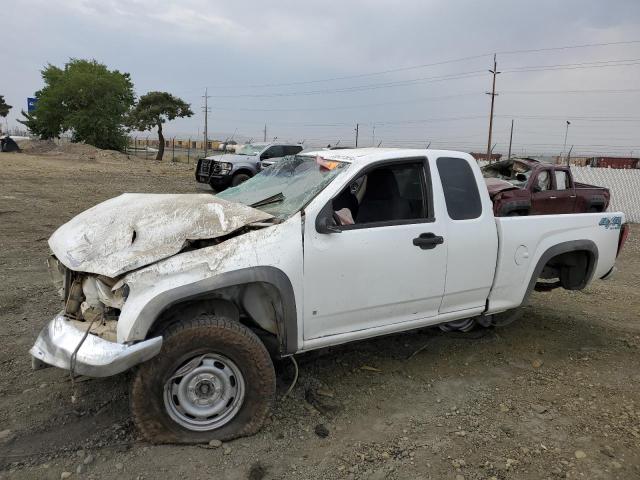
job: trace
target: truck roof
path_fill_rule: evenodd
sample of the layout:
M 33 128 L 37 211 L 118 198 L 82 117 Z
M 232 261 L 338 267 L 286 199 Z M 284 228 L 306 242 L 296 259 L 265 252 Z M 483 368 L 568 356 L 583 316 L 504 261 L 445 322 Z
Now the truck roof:
M 246 145 L 260 146 L 264 147 L 276 145 L 277 146 L 281 145 L 284 146 L 296 146 L 300 145 L 299 143 L 291 142 L 285 142 L 276 141 L 272 142 L 252 142 L 247 144 L 243 144 L 239 146 Z
M 414 157 L 432 155 L 445 157 L 450 156 L 455 156 L 459 157 L 463 155 L 467 156 L 469 154 L 463 152 L 446 150 L 424 149 L 390 148 L 379 148 L 371 147 L 369 148 L 359 148 L 336 150 L 320 150 L 304 152 L 300 155 L 316 155 L 328 160 L 333 160 L 359 164 L 402 157 Z

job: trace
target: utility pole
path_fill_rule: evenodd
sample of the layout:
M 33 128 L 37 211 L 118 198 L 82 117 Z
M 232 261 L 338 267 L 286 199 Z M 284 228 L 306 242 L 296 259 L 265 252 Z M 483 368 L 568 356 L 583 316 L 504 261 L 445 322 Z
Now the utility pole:
M 489 128 L 487 150 L 487 159 L 491 164 L 491 151 L 492 133 L 494 110 L 494 104 L 495 98 L 498 94 L 495 92 L 496 80 L 496 76 L 502 72 L 497 71 L 497 65 L 496 54 L 494 54 L 494 60 L 493 69 L 488 71 L 492 74 L 492 92 L 485 92 L 491 96 L 491 102 L 489 124 Z
M 375 122 L 372 127 L 372 146 L 375 145 Z
M 266 122 L 264 126 L 263 137 L 263 142 L 266 142 L 267 136 L 267 125 Z
M 568 133 L 568 129 L 570 124 L 572 124 L 567 119 L 566 124 L 565 135 L 564 139 L 564 143 L 563 147 L 562 156 L 564 156 L 566 150 L 566 146 Z
M 208 115 L 209 111 L 208 102 L 208 98 L 211 98 L 208 95 L 208 90 L 209 89 L 205 88 L 205 93 L 203 97 L 204 99 L 204 105 L 203 109 L 205 117 L 204 128 L 204 156 L 207 157 L 208 145 Z
M 359 129 L 359 125 L 357 122 L 355 130 L 355 146 L 357 149 L 358 145 L 358 141 Z
M 510 136 L 508 154 L 508 158 L 506 159 L 510 159 L 511 157 L 512 146 L 513 130 L 514 125 L 514 121 L 512 118 L 511 125 Z

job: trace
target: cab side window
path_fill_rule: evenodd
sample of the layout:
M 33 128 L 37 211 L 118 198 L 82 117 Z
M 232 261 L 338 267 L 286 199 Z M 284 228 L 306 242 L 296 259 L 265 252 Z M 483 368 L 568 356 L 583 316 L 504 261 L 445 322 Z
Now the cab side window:
M 303 150 L 302 146 L 285 146 L 284 149 L 284 156 L 293 155 L 297 154 L 298 153 Z
M 284 147 L 282 146 L 276 145 L 270 147 L 261 155 L 261 159 L 263 160 L 272 158 L 276 158 L 284 156 Z
M 425 183 L 424 165 L 422 161 L 380 166 L 357 178 L 337 196 L 333 200 L 333 210 L 340 225 L 349 225 L 377 224 L 384 222 L 423 221 L 427 216 L 427 205 Z
M 535 187 L 535 191 L 538 192 L 546 191 L 551 189 L 551 177 L 548 170 L 543 170 L 538 173 L 536 180 Z
M 436 162 L 443 189 L 447 211 L 449 216 L 452 220 L 467 220 L 477 218 L 482 214 L 482 205 L 476 179 L 468 162 L 462 158 L 448 157 L 439 157 Z
M 567 173 L 565 171 L 561 170 L 556 170 L 555 173 L 556 190 L 565 190 L 570 188 L 568 177 Z

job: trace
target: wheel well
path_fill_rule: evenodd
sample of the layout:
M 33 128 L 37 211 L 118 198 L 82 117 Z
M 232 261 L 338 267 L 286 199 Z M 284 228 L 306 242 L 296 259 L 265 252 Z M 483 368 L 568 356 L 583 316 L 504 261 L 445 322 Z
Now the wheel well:
M 225 317 L 238 322 L 250 328 L 260 337 L 267 348 L 274 355 L 285 353 L 284 343 L 285 339 L 284 328 L 284 308 L 280 292 L 272 284 L 265 282 L 253 282 L 249 283 L 222 288 L 208 292 L 204 295 L 183 300 L 170 306 L 161 312 L 154 322 L 149 332 L 149 337 L 159 335 L 168 328 L 183 320 L 189 319 L 203 313 L 213 314 Z
M 561 287 L 568 290 L 578 290 L 584 288 L 590 279 L 590 266 L 593 262 L 593 253 L 585 250 L 576 250 L 558 254 L 547 261 L 537 278 L 547 280 L 558 279 Z
M 531 277 L 521 304 L 526 304 L 533 289 L 547 291 L 557 287 L 562 287 L 569 290 L 579 290 L 584 288 L 592 278 L 598 259 L 598 248 L 592 240 L 574 240 L 558 244 L 550 248 L 541 255 Z M 558 279 L 554 282 L 537 282 L 541 279 L 546 280 Z
M 251 178 L 254 174 L 254 172 L 253 172 L 249 169 L 245 168 L 241 168 L 233 173 L 233 177 L 234 176 L 238 174 L 246 174 L 250 176 Z

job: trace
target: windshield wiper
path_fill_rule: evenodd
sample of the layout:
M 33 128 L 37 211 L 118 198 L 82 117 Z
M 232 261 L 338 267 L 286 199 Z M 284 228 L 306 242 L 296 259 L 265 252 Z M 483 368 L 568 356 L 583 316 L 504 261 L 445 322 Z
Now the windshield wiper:
M 278 193 L 278 194 L 273 195 L 250 205 L 250 207 L 255 208 L 257 207 L 279 202 L 284 201 L 285 197 L 282 193 Z

